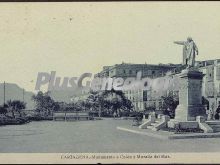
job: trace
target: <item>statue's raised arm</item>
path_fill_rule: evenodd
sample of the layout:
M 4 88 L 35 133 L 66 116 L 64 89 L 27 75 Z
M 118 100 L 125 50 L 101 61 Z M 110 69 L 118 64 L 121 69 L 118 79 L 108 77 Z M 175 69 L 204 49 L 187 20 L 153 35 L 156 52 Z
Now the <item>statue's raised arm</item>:
M 175 44 L 184 45 L 185 45 L 185 41 L 174 41 Z

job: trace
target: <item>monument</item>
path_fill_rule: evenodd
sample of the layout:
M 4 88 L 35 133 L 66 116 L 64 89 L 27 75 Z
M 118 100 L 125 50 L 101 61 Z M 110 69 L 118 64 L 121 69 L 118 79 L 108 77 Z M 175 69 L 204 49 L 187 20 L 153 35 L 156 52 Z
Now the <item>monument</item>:
M 186 64 L 186 69 L 182 70 L 182 72 L 178 75 L 180 79 L 179 98 L 179 104 L 176 109 L 175 114 L 175 118 L 169 121 L 167 126 L 172 128 L 177 125 L 182 128 L 195 128 L 199 127 L 198 119 L 199 121 L 202 117 L 202 120 L 206 120 L 206 111 L 203 105 L 202 104 L 202 85 L 203 73 L 198 70 L 195 66 L 195 56 L 198 55 L 198 49 L 191 37 L 187 37 L 187 41 L 177 41 L 173 42 L 176 44 L 180 44 L 184 46 L 183 53 L 183 62 L 185 66 Z
M 198 49 L 195 43 L 190 36 L 189 38 L 188 36 L 187 41 L 175 41 L 174 44 L 180 44 L 184 46 L 183 57 L 183 63 L 186 67 L 177 75 L 179 78 L 178 84 L 179 88 L 179 104 L 175 111 L 175 115 L 174 119 L 170 119 L 170 116 L 166 115 L 158 115 L 156 119 L 155 114 L 149 114 L 148 119 L 142 120 L 142 124 L 138 126 L 141 129 L 150 129 L 156 131 L 163 129 L 168 129 L 169 131 L 173 129 L 178 132 L 183 132 L 194 133 L 206 133 L 204 134 L 194 134 L 186 137 L 212 137 L 215 135 L 210 133 L 220 132 L 220 122 L 214 121 L 207 121 L 207 116 L 205 107 L 202 104 L 202 83 L 204 75 L 195 65 L 195 58 L 198 53 Z M 177 136 L 178 139 L 181 136 Z
M 195 43 L 190 36 L 189 38 L 188 36 L 187 41 L 174 41 L 175 44 L 183 45 L 183 65 L 187 65 L 187 68 L 194 67 L 195 67 L 195 55 L 198 55 L 198 49 Z

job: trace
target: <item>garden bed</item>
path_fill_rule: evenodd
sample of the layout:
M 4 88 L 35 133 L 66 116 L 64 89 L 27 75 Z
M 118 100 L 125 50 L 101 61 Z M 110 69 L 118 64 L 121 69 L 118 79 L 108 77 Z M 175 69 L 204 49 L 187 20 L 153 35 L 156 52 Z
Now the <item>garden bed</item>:
M 195 133 L 204 133 L 204 131 L 202 129 L 198 128 L 192 128 L 194 129 L 190 128 L 186 129 L 181 129 L 167 128 L 162 128 L 164 129 L 160 129 L 164 131 L 173 132 L 175 134 L 180 134 Z

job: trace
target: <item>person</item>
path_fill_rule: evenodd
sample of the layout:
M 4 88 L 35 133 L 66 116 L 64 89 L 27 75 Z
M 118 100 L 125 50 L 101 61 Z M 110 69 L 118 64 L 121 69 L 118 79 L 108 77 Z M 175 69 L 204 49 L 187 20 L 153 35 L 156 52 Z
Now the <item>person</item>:
M 219 113 L 216 112 L 215 115 L 215 120 L 219 120 Z
M 220 116 L 219 117 L 220 110 L 220 106 L 219 104 L 216 110 L 215 119 L 218 120 L 219 120 Z
M 219 104 L 216 110 L 216 113 L 220 113 L 220 106 Z
M 174 41 L 175 44 L 183 45 L 183 65 L 187 65 L 187 68 L 195 67 L 195 55 L 198 55 L 198 49 L 195 43 L 191 37 L 189 37 L 188 36 L 187 41 Z
M 115 111 L 113 114 L 114 119 L 115 117 L 116 119 L 117 114 Z

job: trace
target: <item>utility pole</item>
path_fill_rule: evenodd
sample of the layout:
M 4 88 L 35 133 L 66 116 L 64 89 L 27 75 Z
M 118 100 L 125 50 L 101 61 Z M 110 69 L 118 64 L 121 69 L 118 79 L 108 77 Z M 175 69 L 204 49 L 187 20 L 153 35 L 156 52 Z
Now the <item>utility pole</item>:
M 4 93 L 3 91 L 4 94 L 3 99 L 4 97 L 3 101 L 4 99 L 3 105 L 5 105 L 5 80 L 4 83 L 4 87 L 3 85 L 4 89 L 3 88 Z
M 23 103 L 24 101 L 24 93 L 25 95 L 24 91 L 24 87 L 23 90 Z

